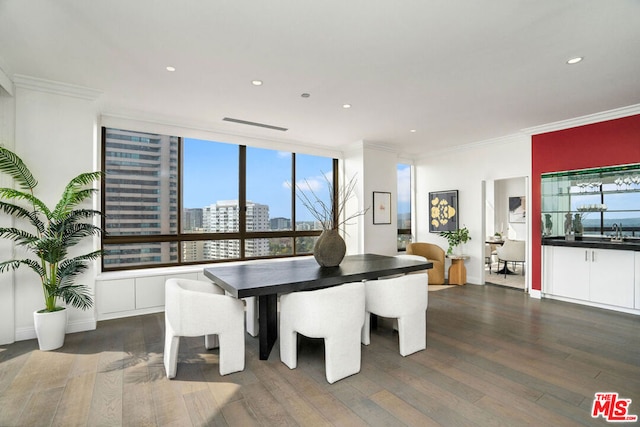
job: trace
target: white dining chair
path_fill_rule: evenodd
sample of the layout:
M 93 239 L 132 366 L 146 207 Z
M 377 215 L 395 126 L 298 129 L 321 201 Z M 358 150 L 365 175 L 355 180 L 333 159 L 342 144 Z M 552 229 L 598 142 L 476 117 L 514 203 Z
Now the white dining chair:
M 512 240 L 506 239 L 502 247 L 497 247 L 496 249 L 498 260 L 498 269 L 500 266 L 500 261 L 504 262 L 504 271 L 505 278 L 509 271 L 507 267 L 507 262 L 518 263 L 522 263 L 523 267 L 522 272 L 524 275 L 524 269 L 526 242 L 522 240 Z
M 244 313 L 244 305 L 242 301 L 226 295 L 223 289 L 210 282 L 186 279 L 171 278 L 165 281 L 165 335 L 164 364 L 167 377 L 171 379 L 176 377 L 180 337 L 205 336 L 205 348 L 210 349 L 219 347 L 219 368 L 220 376 L 244 370 L 245 360 Z
M 364 345 L 370 345 L 370 318 L 372 313 L 382 317 L 397 319 L 397 327 L 399 338 L 399 351 L 402 356 L 406 356 L 426 348 L 426 314 L 428 303 L 428 275 L 422 273 L 365 282 L 365 321 L 362 329 L 361 340 Z
M 313 338 L 323 338 L 325 349 L 325 374 L 328 382 L 332 383 L 359 372 L 361 367 L 361 349 L 360 336 L 364 321 L 365 299 L 364 282 L 354 282 L 318 290 L 296 292 L 280 295 L 280 360 L 291 369 L 297 368 L 297 333 Z

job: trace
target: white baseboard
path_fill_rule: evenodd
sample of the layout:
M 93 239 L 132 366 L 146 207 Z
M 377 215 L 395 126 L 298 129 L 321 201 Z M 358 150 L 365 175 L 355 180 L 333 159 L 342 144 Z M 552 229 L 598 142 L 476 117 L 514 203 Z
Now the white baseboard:
M 97 326 L 97 322 L 92 319 L 81 320 L 83 321 L 69 322 L 66 328 L 66 334 L 71 333 L 82 332 L 91 330 L 95 330 Z M 21 341 L 28 340 L 37 338 L 34 327 L 30 326 L 31 327 L 17 328 L 15 332 L 15 341 Z

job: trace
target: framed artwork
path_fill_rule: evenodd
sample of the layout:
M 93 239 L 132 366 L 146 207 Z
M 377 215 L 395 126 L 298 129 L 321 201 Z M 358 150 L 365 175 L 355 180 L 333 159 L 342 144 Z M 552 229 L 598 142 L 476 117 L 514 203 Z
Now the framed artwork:
M 391 192 L 377 192 L 373 191 L 373 224 L 391 224 Z
M 454 231 L 458 229 L 458 190 L 449 190 L 451 191 L 429 192 L 429 232 L 438 233 L 444 231 Z
M 518 196 L 516 197 L 509 197 L 509 210 L 508 221 L 511 223 L 526 223 L 526 196 Z

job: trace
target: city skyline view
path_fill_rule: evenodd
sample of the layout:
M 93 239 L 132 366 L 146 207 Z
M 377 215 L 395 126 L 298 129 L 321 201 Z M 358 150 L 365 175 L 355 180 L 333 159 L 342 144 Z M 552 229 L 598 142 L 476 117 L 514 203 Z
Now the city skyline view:
M 184 209 L 202 208 L 220 202 L 238 200 L 238 171 L 237 164 L 227 160 L 238 155 L 238 146 L 219 142 L 184 138 L 184 173 L 183 200 Z M 269 218 L 284 218 L 291 219 L 291 167 L 292 153 L 252 147 L 247 147 L 247 201 L 269 206 Z M 296 154 L 296 187 L 307 193 L 309 188 L 325 203 L 329 203 L 329 191 L 324 174 L 331 174 L 332 166 L 332 158 L 300 154 Z M 398 163 L 398 188 L 396 212 L 398 216 L 410 214 L 410 165 Z M 316 220 L 300 202 L 296 200 L 296 222 L 308 222 Z M 221 176 L 225 179 L 214 179 Z
M 325 206 L 331 206 L 329 189 L 333 179 L 334 158 L 295 153 L 210 141 L 118 129 L 103 128 L 103 139 L 105 148 L 104 169 L 106 173 L 104 197 L 105 215 L 103 246 L 104 250 L 103 265 L 105 269 L 154 264 L 168 265 L 217 259 L 231 259 L 302 254 L 311 253 L 317 235 L 304 234 L 311 230 L 321 230 L 322 226 L 298 196 L 304 192 L 310 200 L 320 199 Z M 398 187 L 392 190 L 391 210 L 396 212 L 399 227 L 405 231 L 411 228 L 410 207 L 410 166 L 398 165 Z M 245 206 L 239 206 L 241 174 L 246 201 Z M 274 237 L 256 237 L 250 233 L 272 231 Z M 210 234 L 209 238 L 190 238 L 196 234 Z M 234 233 L 233 237 L 226 238 L 225 233 Z M 291 204 L 295 202 L 295 219 Z M 161 240 L 150 237 L 163 235 Z M 290 183 L 295 175 L 295 184 Z
M 183 194 L 184 208 L 201 208 L 223 201 L 238 200 L 238 163 L 228 161 L 238 157 L 238 145 L 186 138 L 184 144 L 183 172 L 184 176 Z M 247 185 L 246 197 L 248 201 L 269 206 L 271 218 L 291 218 L 291 199 L 292 153 L 252 147 L 247 147 Z M 332 172 L 332 159 L 327 157 L 296 154 L 296 172 L 298 188 L 305 190 L 310 187 L 325 203 L 329 203 L 329 193 L 324 175 Z M 314 221 L 313 216 L 296 200 L 297 221 Z

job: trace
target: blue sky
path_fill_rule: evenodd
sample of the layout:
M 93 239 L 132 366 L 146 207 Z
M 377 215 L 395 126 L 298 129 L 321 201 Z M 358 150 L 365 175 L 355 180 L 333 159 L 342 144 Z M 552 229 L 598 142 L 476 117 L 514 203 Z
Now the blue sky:
M 238 200 L 238 163 L 239 149 L 237 145 L 190 139 L 185 139 L 184 150 L 184 187 L 183 192 L 184 206 L 188 208 L 200 208 L 214 203 L 220 200 Z M 290 188 L 291 172 L 291 153 L 272 150 L 247 147 L 247 200 L 270 206 L 270 217 L 291 217 L 291 192 Z M 297 154 L 296 158 L 298 185 L 305 186 L 304 177 L 320 197 L 328 197 L 328 192 L 322 174 L 331 171 L 332 159 L 323 157 Z M 305 221 L 314 219 L 297 203 L 297 219 Z
M 410 173 L 410 165 L 404 164 L 398 164 L 397 168 L 398 178 L 398 190 L 397 213 L 410 213 L 411 189 L 410 184 L 411 180 Z
M 229 144 L 185 138 L 184 151 L 184 185 L 183 194 L 185 208 L 200 208 L 214 203 L 220 200 L 238 200 L 238 165 L 239 147 L 234 144 Z M 291 168 L 291 153 L 252 147 L 247 147 L 247 199 L 257 203 L 269 205 L 271 218 L 278 217 L 290 218 L 291 194 L 290 188 Z M 298 186 L 305 189 L 308 183 L 316 194 L 328 200 L 329 194 L 323 174 L 330 173 L 333 159 L 309 155 L 297 154 L 296 159 Z M 403 213 L 410 212 L 410 165 L 398 165 L 398 187 L 397 212 Z M 312 216 L 296 201 L 297 219 L 304 221 L 313 220 Z

